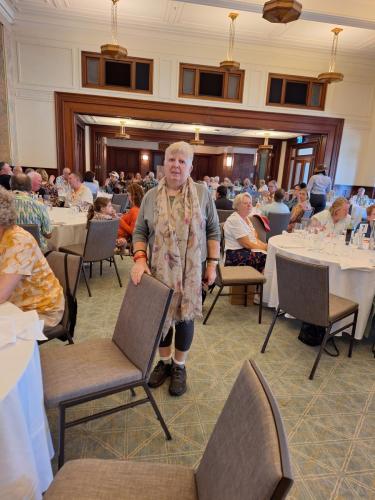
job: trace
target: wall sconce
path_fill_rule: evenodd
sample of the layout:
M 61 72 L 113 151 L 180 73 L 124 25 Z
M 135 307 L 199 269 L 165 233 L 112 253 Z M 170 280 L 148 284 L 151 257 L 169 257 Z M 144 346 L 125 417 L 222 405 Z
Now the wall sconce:
M 233 156 L 232 154 L 228 154 L 225 159 L 225 165 L 226 167 L 231 168 L 233 165 Z
M 148 161 L 149 159 L 149 155 L 145 153 L 141 155 L 141 157 L 143 161 Z

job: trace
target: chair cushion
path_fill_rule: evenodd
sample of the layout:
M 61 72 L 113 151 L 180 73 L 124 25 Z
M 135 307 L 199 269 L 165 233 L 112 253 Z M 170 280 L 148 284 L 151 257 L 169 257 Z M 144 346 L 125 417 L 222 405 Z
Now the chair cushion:
M 256 270 L 256 269 L 249 266 L 226 266 L 220 265 L 220 270 L 222 278 L 223 285 L 250 284 L 257 284 L 264 283 L 266 279 L 263 274 Z
M 197 496 L 195 480 L 193 469 L 184 466 L 142 462 L 90 459 L 68 461 L 57 474 L 53 482 L 44 496 L 44 500 L 70 500 L 74 499 L 85 500 L 99 499 L 114 500 L 146 500 L 154 499 L 163 500 L 196 500 Z
M 142 379 L 142 373 L 120 350 L 110 339 L 93 339 L 83 342 L 67 346 L 49 346 L 41 349 L 41 358 L 45 403 L 48 408 L 56 407 L 60 402 L 102 390 L 111 388 Z
M 345 317 L 356 311 L 358 308 L 358 304 L 350 300 L 331 294 L 329 294 L 329 318 L 330 322 L 334 322 L 341 318 Z
M 58 248 L 60 249 L 58 250 L 65 253 L 72 254 L 82 256 L 83 256 L 84 250 L 84 244 L 76 244 L 72 245 Z

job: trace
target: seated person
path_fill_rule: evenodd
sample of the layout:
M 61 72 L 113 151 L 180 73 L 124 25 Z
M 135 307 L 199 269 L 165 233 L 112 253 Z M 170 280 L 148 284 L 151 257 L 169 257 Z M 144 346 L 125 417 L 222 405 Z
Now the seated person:
M 242 192 L 246 192 L 250 194 L 251 194 L 257 191 L 257 190 L 256 186 L 252 184 L 249 178 L 245 178 L 243 182 L 243 187 Z
M 298 200 L 298 193 L 301 189 L 299 184 L 296 184 L 293 188 L 291 198 L 287 201 L 285 201 L 285 203 L 291 211 L 293 209 L 296 204 L 297 206 Z
M 40 173 L 35 171 L 30 171 L 26 174 L 30 177 L 31 181 L 31 190 L 33 194 L 39 196 L 43 197 L 47 193 L 46 189 L 42 186 L 43 181 L 42 177 Z
M 252 209 L 252 197 L 247 193 L 241 193 L 235 197 L 233 203 L 234 213 L 230 215 L 224 224 L 225 248 L 225 266 L 249 266 L 253 267 L 262 273 L 265 267 L 267 244 L 259 240 L 253 225 L 249 218 L 250 213 Z
M 366 207 L 369 205 L 369 198 L 365 193 L 365 188 L 362 187 L 358 189 L 357 195 L 352 196 L 350 200 L 350 204 L 359 206 Z
M 71 173 L 69 176 L 69 182 L 71 190 L 66 197 L 66 205 L 71 206 L 78 206 L 80 207 L 89 205 L 93 203 L 93 197 L 92 193 L 89 188 L 82 183 L 82 179 L 80 173 Z
M 106 197 L 98 197 L 94 202 L 89 208 L 87 215 L 88 221 L 95 220 L 111 220 L 116 218 L 116 213 L 113 207 L 110 199 Z
M 106 179 L 104 187 L 104 191 L 107 193 L 111 194 L 118 193 L 119 174 L 115 171 L 111 171 L 109 175 L 109 178 Z
M 329 209 L 326 209 L 314 215 L 311 220 L 312 227 L 316 227 L 327 231 L 331 233 L 342 234 L 347 228 L 351 222 L 351 218 L 349 214 L 349 203 L 347 199 L 343 197 L 337 198 Z
M 292 232 L 294 227 L 296 223 L 300 223 L 304 215 L 305 211 L 311 210 L 311 206 L 309 200 L 309 195 L 306 189 L 300 189 L 297 194 L 297 204 L 292 208 L 290 220 L 288 227 L 288 232 Z
M 122 215 L 120 222 L 118 233 L 118 242 L 119 246 L 126 244 L 126 242 L 130 240 L 134 231 L 135 226 L 141 204 L 144 194 L 142 187 L 138 183 L 134 183 L 128 186 L 128 193 L 130 206 L 130 210 Z
M 48 244 L 46 240 L 51 238 L 52 234 L 52 225 L 47 208 L 44 204 L 31 196 L 31 177 L 25 174 L 20 174 L 11 176 L 11 188 L 14 193 L 14 204 L 16 212 L 16 224 L 35 224 L 38 226 L 40 246 L 43 253 L 48 250 Z
M 16 212 L 14 202 L 14 194 L 0 187 L 0 304 L 9 301 L 17 306 L 23 311 L 36 310 L 40 319 L 44 320 L 44 326 L 49 327 L 55 326 L 61 321 L 64 311 L 64 294 L 61 285 L 51 270 L 34 237 L 28 232 L 16 225 Z
M 370 237 L 372 228 L 375 223 L 375 205 L 370 205 L 372 206 L 367 207 L 366 211 L 367 213 L 367 220 L 368 226 L 367 231 L 365 236 L 368 238 Z
M 0 162 L 0 186 L 4 187 L 5 189 L 10 190 L 10 179 L 12 174 L 12 170 L 10 166 L 7 162 Z
M 217 187 L 216 194 L 216 198 L 215 203 L 216 209 L 225 210 L 233 210 L 232 201 L 227 198 L 228 192 L 227 186 L 221 185 Z
M 268 190 L 268 186 L 266 184 L 264 179 L 262 179 L 259 181 L 259 185 L 258 192 L 266 192 L 267 194 Z
M 97 182 L 95 182 L 95 173 L 91 171 L 86 171 L 84 175 L 84 180 L 83 184 L 87 187 L 88 187 L 91 192 L 93 196 L 97 196 L 99 190 L 99 186 Z
M 290 213 L 290 211 L 286 204 L 284 203 L 285 193 L 283 189 L 277 189 L 274 194 L 273 201 L 270 203 L 264 206 L 262 209 L 263 214 L 268 217 L 269 213 L 275 213 L 279 214 L 284 213 Z

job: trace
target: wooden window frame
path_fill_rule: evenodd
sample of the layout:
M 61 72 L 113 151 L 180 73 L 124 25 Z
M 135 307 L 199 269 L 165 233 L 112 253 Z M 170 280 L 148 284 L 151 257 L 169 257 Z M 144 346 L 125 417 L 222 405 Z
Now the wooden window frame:
M 209 100 L 240 103 L 243 103 L 243 90 L 244 86 L 245 70 L 240 70 L 230 71 L 230 72 L 219 67 L 184 63 L 180 63 L 179 76 L 179 86 L 178 97 L 205 100 Z M 218 74 L 223 74 L 223 80 L 222 97 L 208 96 L 199 95 L 200 72 Z M 185 69 L 191 70 L 195 72 L 194 83 L 194 94 L 185 94 L 183 91 L 183 73 Z M 234 99 L 226 97 L 228 92 L 228 83 L 230 74 L 239 76 L 238 97 Z
M 82 87 L 87 88 L 92 88 L 125 92 L 148 94 L 153 94 L 153 67 L 154 63 L 153 59 L 149 59 L 136 57 L 128 57 L 121 59 L 115 59 L 108 56 L 105 56 L 99 53 L 93 52 L 81 51 L 82 81 Z M 105 63 L 106 61 L 131 64 L 130 72 L 131 74 L 131 86 L 129 87 L 110 85 L 105 85 Z M 142 63 L 146 63 L 150 65 L 149 78 L 149 90 L 140 90 L 135 88 L 136 78 L 136 62 Z M 87 59 L 99 59 L 99 84 L 92 84 L 87 82 Z
M 293 108 L 317 110 L 323 111 L 325 108 L 325 104 L 328 84 L 320 82 L 317 78 L 292 75 L 269 73 L 268 80 L 266 98 L 266 105 L 269 106 Z M 308 84 L 307 99 L 307 105 L 297 104 L 291 104 L 285 103 L 286 86 L 287 82 L 304 83 Z M 273 78 L 282 80 L 281 103 L 270 102 L 270 96 L 271 80 Z M 311 106 L 312 89 L 312 85 L 316 83 L 322 84 L 322 92 L 319 106 Z

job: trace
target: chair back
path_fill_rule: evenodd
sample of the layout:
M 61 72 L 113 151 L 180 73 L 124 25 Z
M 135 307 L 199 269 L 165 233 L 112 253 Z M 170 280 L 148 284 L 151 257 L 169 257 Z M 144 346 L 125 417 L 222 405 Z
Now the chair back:
M 136 286 L 129 280 L 117 321 L 112 339 L 117 346 L 126 356 L 129 360 L 141 370 L 144 377 L 148 378 L 156 350 L 159 344 L 162 331 L 173 293 L 171 289 L 156 279 L 148 275 L 144 274 L 140 283 Z
M 225 210 L 219 209 L 217 210 L 219 221 L 219 223 L 224 223 L 227 219 L 234 211 L 235 210 Z
M 259 218 L 254 216 L 250 216 L 250 219 L 257 233 L 259 240 L 265 243 L 267 239 L 267 234 L 263 225 L 259 219 Z
M 116 213 L 120 213 L 121 211 L 121 205 L 119 204 L 113 204 L 112 202 L 112 206 Z
M 67 299 L 68 295 L 75 299 L 80 273 L 82 261 L 82 257 L 79 256 L 56 251 L 52 251 L 47 255 L 46 259 L 51 269 L 61 285 L 63 289 L 65 298 Z M 66 300 L 64 314 L 61 323 L 65 328 L 69 329 L 70 325 L 69 324 L 70 320 L 69 301 Z M 64 266 L 66 261 L 66 267 Z
M 220 229 L 220 252 L 221 258 L 224 258 L 225 250 L 225 240 L 224 227 L 224 223 L 222 222 L 219 223 Z
M 126 193 L 123 193 L 119 194 L 113 194 L 112 201 L 112 205 L 115 204 L 120 205 L 120 209 L 119 212 L 123 213 L 128 206 L 128 194 Z
M 282 234 L 282 232 L 287 230 L 290 218 L 290 213 L 269 213 L 268 215 L 270 230 L 267 234 L 267 241 L 273 236 L 277 235 Z
M 328 266 L 312 264 L 293 259 L 276 254 L 276 263 L 279 303 L 280 308 L 298 319 L 305 322 L 320 326 L 328 326 L 329 320 L 329 270 Z
M 107 259 L 113 257 L 116 244 L 119 223 L 119 219 L 114 219 L 112 220 L 90 220 L 88 224 L 88 228 L 85 245 L 83 256 L 84 261 L 93 262 Z
M 293 484 L 293 479 L 286 435 L 277 404 L 265 380 L 254 362 L 246 360 L 244 363 L 216 424 L 196 473 L 196 481 L 199 500 L 218 499 L 222 500 L 245 499 L 267 500 L 272 499 L 284 499 Z
M 27 231 L 34 237 L 38 244 L 39 247 L 40 245 L 40 230 L 38 225 L 36 224 L 19 224 L 19 227 L 23 228 L 26 232 Z

